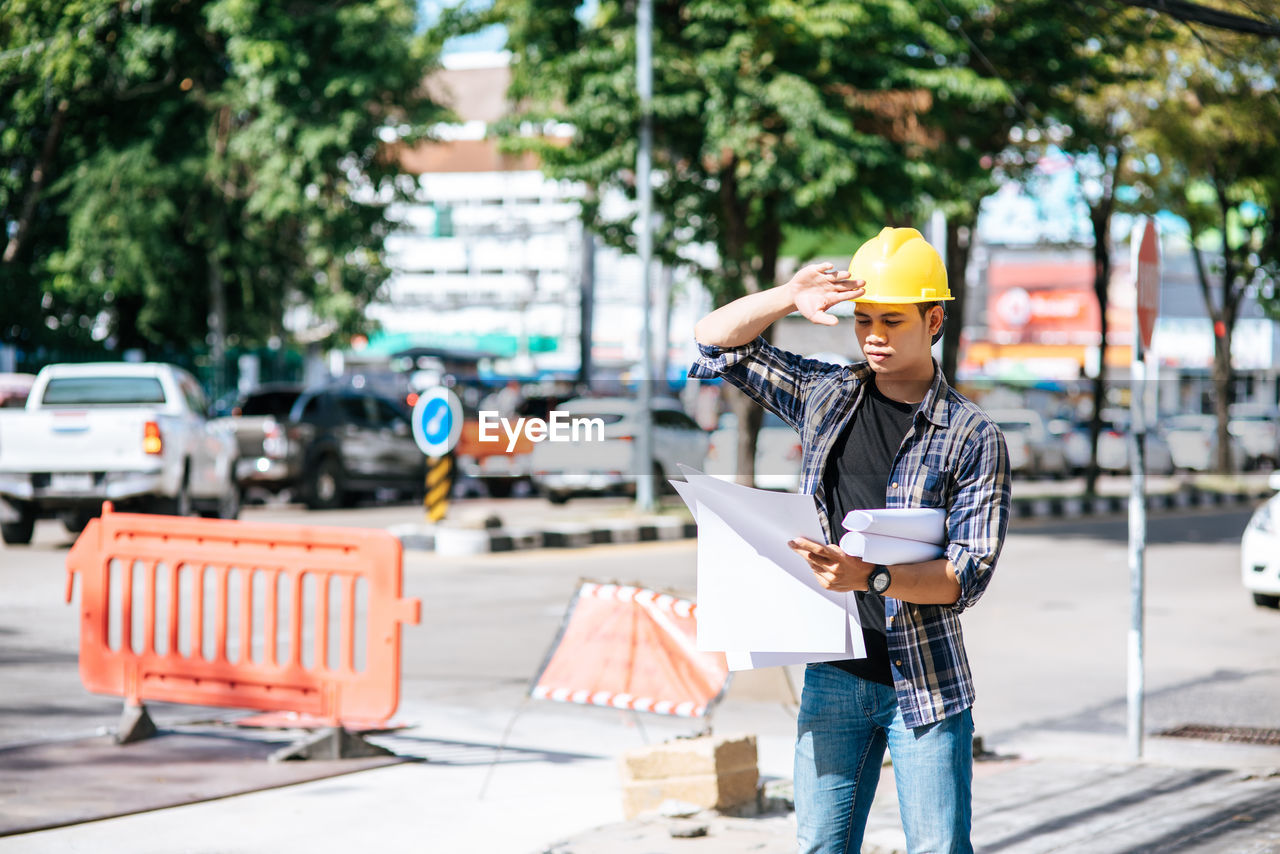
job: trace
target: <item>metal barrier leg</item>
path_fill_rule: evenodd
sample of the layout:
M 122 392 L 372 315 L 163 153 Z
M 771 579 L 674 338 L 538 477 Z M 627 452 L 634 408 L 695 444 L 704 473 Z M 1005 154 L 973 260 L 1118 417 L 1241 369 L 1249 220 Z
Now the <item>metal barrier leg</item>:
M 121 745 L 140 741 L 156 735 L 158 731 L 156 726 L 150 717 L 144 704 L 140 703 L 131 703 L 126 700 L 121 717 L 119 726 L 114 737 L 115 743 Z
M 313 759 L 320 760 L 330 760 L 390 755 L 395 755 L 392 751 L 369 742 L 360 735 L 349 731 L 342 727 L 331 727 L 310 734 L 296 742 L 273 753 L 268 760 L 272 762 Z

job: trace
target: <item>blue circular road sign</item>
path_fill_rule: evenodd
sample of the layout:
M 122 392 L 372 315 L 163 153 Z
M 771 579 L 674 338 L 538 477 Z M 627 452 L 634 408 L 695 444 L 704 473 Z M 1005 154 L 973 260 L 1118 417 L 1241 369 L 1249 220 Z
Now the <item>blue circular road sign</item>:
M 426 456 L 440 456 L 448 452 L 456 445 L 463 427 L 463 416 L 461 404 L 457 396 L 449 388 L 436 387 L 425 391 L 420 395 L 412 413 L 411 423 L 415 441 Z

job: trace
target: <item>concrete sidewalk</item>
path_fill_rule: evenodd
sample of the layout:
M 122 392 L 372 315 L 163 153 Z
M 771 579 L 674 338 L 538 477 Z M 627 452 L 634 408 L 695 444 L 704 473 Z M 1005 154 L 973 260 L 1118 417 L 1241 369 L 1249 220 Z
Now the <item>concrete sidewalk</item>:
M 648 717 L 642 720 L 620 711 L 542 702 L 477 715 L 472 708 L 411 704 L 400 716 L 416 726 L 378 741 L 404 755 L 425 760 L 154 811 L 0 839 L 0 853 L 101 852 L 223 854 L 294 851 L 324 854 L 365 850 L 470 854 L 726 854 L 751 851 L 780 854 L 794 850 L 794 817 L 786 808 L 749 818 L 702 813 L 679 819 L 650 816 L 624 822 L 618 758 L 628 749 L 691 732 L 691 722 Z M 978 851 L 1030 854 L 1067 851 L 1094 854 L 1280 852 L 1280 750 L 1149 737 L 1145 762 L 1126 762 L 1123 736 L 1028 730 L 994 747 L 995 756 L 975 766 L 975 842 Z M 794 718 L 782 704 L 730 696 L 717 712 L 716 733 L 756 733 L 762 778 L 784 790 L 790 773 Z M 863 851 L 870 854 L 906 851 L 897 817 L 891 768 L 885 768 Z M 25 786 L 52 780 L 51 769 L 33 768 L 23 774 Z M 677 839 L 672 832 L 703 835 Z

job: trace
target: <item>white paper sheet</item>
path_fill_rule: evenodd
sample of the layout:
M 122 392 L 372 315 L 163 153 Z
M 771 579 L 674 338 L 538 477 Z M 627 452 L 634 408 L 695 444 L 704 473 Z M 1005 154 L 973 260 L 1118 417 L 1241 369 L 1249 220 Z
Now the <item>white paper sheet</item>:
M 841 549 L 848 554 L 858 556 L 869 563 L 889 565 L 919 563 L 942 557 L 944 552 L 940 545 L 878 534 L 858 532 L 848 532 L 840 540 L 839 544 Z
M 866 657 L 855 596 L 828 592 L 815 579 L 807 564 L 785 545 L 795 535 L 825 542 L 812 497 L 754 490 L 681 466 L 689 482 L 671 481 L 699 524 L 699 648 L 724 651 L 731 671 Z M 847 552 L 881 564 L 914 563 L 942 556 L 945 539 L 945 511 L 935 508 L 853 510 L 844 521 L 851 530 L 840 544 Z M 839 630 L 844 634 L 842 650 L 833 645 L 837 625 L 832 615 L 839 604 Z
M 804 565 L 810 577 L 813 571 L 785 544 L 792 538 L 803 537 L 818 542 L 825 542 L 826 538 L 818 518 L 816 501 L 812 495 L 760 490 L 725 481 L 680 464 L 688 481 L 687 485 L 695 490 L 697 499 L 703 503 L 722 508 L 721 516 L 750 541 L 764 546 L 769 554 L 784 558 L 780 562 L 784 568 Z M 814 579 L 813 584 L 817 589 L 823 590 Z
M 667 481 L 675 490 L 685 503 L 692 515 L 695 523 L 698 521 L 698 504 L 696 495 L 692 487 L 687 482 L 672 480 Z
M 941 545 L 945 540 L 945 510 L 941 508 L 880 508 L 849 511 L 842 523 L 847 531 L 889 536 Z
M 812 496 L 770 493 L 723 482 L 690 469 L 689 482 L 680 491 L 695 498 L 698 527 L 698 647 L 704 651 L 763 650 L 774 652 L 815 652 L 851 655 L 848 626 L 848 595 L 823 589 L 806 562 L 785 545 L 794 536 L 823 539 Z
M 856 599 L 850 595 L 848 602 L 855 612 L 849 614 L 846 622 L 848 633 L 846 637 L 848 651 L 843 653 L 747 651 L 735 650 L 725 652 L 728 668 L 732 671 L 738 671 L 769 667 L 824 662 L 866 657 L 865 642 L 856 608 Z
M 850 658 L 862 658 L 866 656 L 863 634 L 856 612 L 848 615 L 846 622 L 846 650 L 842 652 L 791 652 L 731 650 L 725 652 L 728 667 L 732 672 L 779 666 L 842 660 Z M 697 522 L 699 505 L 695 489 L 687 482 L 671 480 L 671 484 L 684 501 Z M 690 469 L 691 474 L 697 475 Z

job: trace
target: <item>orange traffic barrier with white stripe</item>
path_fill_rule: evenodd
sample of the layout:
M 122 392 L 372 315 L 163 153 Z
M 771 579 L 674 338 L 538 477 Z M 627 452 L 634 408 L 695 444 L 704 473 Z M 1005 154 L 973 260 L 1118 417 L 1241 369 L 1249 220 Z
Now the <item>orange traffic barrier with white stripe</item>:
M 559 633 L 529 692 L 533 698 L 611 707 L 687 717 L 705 717 L 727 687 L 729 673 L 724 654 L 701 652 L 696 647 L 696 603 L 639 587 L 583 582 L 576 592 Z
M 146 700 L 297 713 L 329 725 L 380 723 L 390 718 L 398 707 L 401 663 L 401 624 L 418 624 L 421 601 L 402 598 L 402 552 L 399 540 L 381 530 L 224 521 L 113 512 L 109 502 L 76 541 L 67 558 L 67 601 L 71 602 L 75 575 L 81 578 L 80 674 L 91 692 L 122 696 L 130 706 Z

